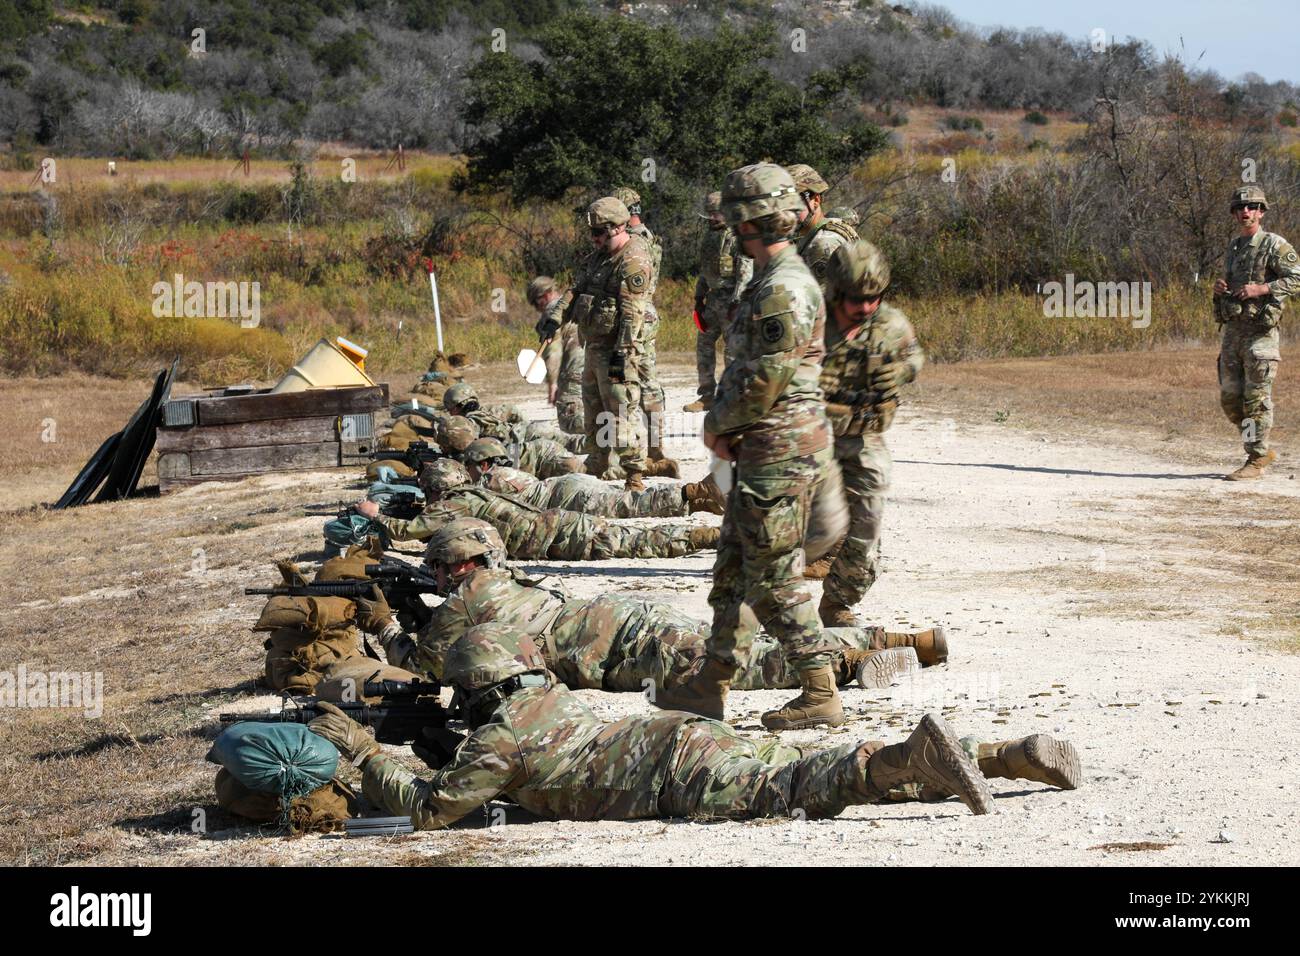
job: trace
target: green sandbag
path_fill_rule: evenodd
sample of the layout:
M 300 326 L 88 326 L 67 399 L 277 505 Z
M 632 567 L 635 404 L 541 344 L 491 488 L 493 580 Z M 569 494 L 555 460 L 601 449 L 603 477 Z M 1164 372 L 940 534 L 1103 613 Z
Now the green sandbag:
M 312 732 L 304 724 L 249 721 L 234 724 L 218 736 L 207 755 L 209 761 L 220 765 L 249 790 L 279 795 L 285 808 L 293 798 L 306 795 L 328 783 L 335 773 L 339 758 L 338 749 L 326 739 Z

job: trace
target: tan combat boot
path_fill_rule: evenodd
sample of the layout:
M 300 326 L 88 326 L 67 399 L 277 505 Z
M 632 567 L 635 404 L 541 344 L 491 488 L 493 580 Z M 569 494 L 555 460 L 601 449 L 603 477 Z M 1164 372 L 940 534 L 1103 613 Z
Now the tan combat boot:
M 801 694 L 778 710 L 766 712 L 761 717 L 761 723 L 766 729 L 778 731 L 814 727 L 822 725 L 838 726 L 846 722 L 836 687 L 833 672 L 830 665 L 820 667 L 800 672 Z
M 1270 450 L 1262 456 L 1248 457 L 1246 463 L 1235 471 L 1225 476 L 1225 480 L 1233 481 L 1256 480 L 1263 477 L 1268 466 L 1277 460 L 1276 451 Z
M 833 563 L 833 559 L 827 557 L 823 557 L 805 567 L 803 578 L 810 580 L 823 580 L 827 575 Z
M 689 507 L 689 513 L 693 514 L 700 511 L 721 515 L 725 514 L 726 504 L 726 499 L 710 473 L 702 481 L 695 483 L 686 483 L 683 487 L 684 498 Z
M 880 649 L 898 647 L 914 647 L 922 666 L 932 666 L 946 662 L 948 657 L 948 647 L 943 626 L 922 631 L 909 633 L 889 633 L 879 629 L 872 639 L 873 647 Z
M 1080 780 L 1081 766 L 1077 751 L 1068 741 L 1058 740 L 1042 733 L 1015 740 L 978 744 L 978 766 L 983 776 L 1010 779 L 1023 779 L 1043 783 L 1070 790 L 1076 789 Z
M 818 610 L 819 615 L 825 627 L 857 627 L 857 621 L 850 608 L 833 600 L 829 596 L 823 595 Z M 885 645 L 875 649 L 883 649 Z
M 672 687 L 657 688 L 650 701 L 655 706 L 662 709 L 684 711 L 715 720 L 724 720 L 725 702 L 730 680 L 735 671 L 735 667 L 710 657 L 705 659 L 702 665 L 685 683 Z
M 720 528 L 712 527 L 696 527 L 689 530 L 689 544 L 694 551 L 716 549 L 720 536 Z
M 629 471 L 625 481 L 624 490 L 634 492 L 641 492 L 645 491 L 645 486 L 642 479 L 644 473 L 639 471 Z
M 659 456 L 660 458 L 648 460 L 645 475 L 651 477 L 667 477 L 676 479 L 680 477 L 680 470 L 677 460 Z
M 689 413 L 696 413 L 710 410 L 713 404 L 712 398 L 704 399 L 702 398 L 683 406 L 683 411 Z
M 910 784 L 919 784 L 923 787 L 958 796 L 975 815 L 987 814 L 992 807 L 992 795 L 987 783 L 974 762 L 970 760 L 953 732 L 938 714 L 931 713 L 923 716 L 917 727 L 905 742 L 884 747 L 870 756 L 866 772 L 867 785 L 878 791 L 882 800 L 891 789 Z
M 862 689 L 883 689 L 899 682 L 905 677 L 920 671 L 921 665 L 913 647 L 898 647 L 880 650 L 844 650 L 845 682 L 854 678 Z

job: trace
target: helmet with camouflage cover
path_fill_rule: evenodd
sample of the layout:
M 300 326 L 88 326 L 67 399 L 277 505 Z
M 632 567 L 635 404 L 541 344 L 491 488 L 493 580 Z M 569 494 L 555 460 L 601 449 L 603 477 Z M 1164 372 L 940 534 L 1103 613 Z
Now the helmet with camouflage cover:
M 828 218 L 841 220 L 851 226 L 856 227 L 861 224 L 861 218 L 857 210 L 851 207 L 843 206 L 831 209 L 827 214 Z
M 757 163 L 734 170 L 724 180 L 721 198 L 722 209 L 727 223 L 734 228 L 747 221 L 761 220 L 760 236 L 768 244 L 789 238 L 798 226 L 796 211 L 803 209 L 803 203 L 789 174 L 784 168 L 772 163 Z
M 464 405 L 470 402 L 477 403 L 478 397 L 474 388 L 467 383 L 461 382 L 452 386 L 445 392 L 443 400 L 444 409 L 454 414 L 458 413 Z
M 828 261 L 826 278 L 828 299 L 836 300 L 848 297 L 874 298 L 882 294 L 889 285 L 891 272 L 888 260 L 875 244 L 863 240 L 843 245 L 836 249 Z
M 1230 203 L 1230 210 L 1234 210 L 1241 206 L 1252 203 L 1259 203 L 1262 209 L 1266 211 L 1268 206 L 1263 189 L 1256 185 L 1246 185 L 1236 189 L 1233 193 Z
M 530 305 L 537 307 L 540 300 L 546 293 L 557 289 L 554 279 L 549 276 L 542 275 L 534 278 L 527 286 L 526 297 Z
M 439 424 L 439 442 L 445 451 L 461 454 L 481 435 L 480 427 L 472 420 L 461 415 L 454 415 Z
M 829 190 L 830 186 L 816 170 L 805 164 L 795 164 L 785 168 L 792 178 L 799 193 L 811 193 L 819 195 Z
M 424 465 L 419 476 L 420 487 L 429 499 L 437 499 L 454 489 L 471 485 L 473 480 L 463 464 L 453 459 L 440 458 Z
M 704 212 L 696 215 L 703 219 L 708 220 L 721 213 L 721 201 L 722 195 L 720 191 L 714 191 L 707 194 L 704 201 Z
M 640 215 L 641 211 L 641 195 L 634 190 L 628 187 L 618 187 L 612 191 L 612 196 L 622 202 L 628 210 L 630 215 Z
M 544 673 L 548 670 L 545 659 L 530 635 L 517 626 L 497 621 L 475 625 L 468 629 L 448 650 L 444 667 L 444 681 L 466 691 L 478 691 L 487 689 L 518 676 L 530 673 Z
M 604 226 L 623 226 L 630 220 L 630 214 L 626 205 L 618 199 L 613 197 L 602 197 L 591 203 L 587 210 L 586 217 L 588 226 L 594 228 Z
M 506 556 L 506 548 L 497 530 L 488 522 L 475 518 L 458 518 L 446 523 L 428 540 L 424 560 L 429 567 L 441 565 L 453 565 L 482 556 L 487 558 L 488 567 L 503 567 Z
M 464 451 L 464 461 L 475 464 L 499 458 L 508 460 L 510 456 L 502 442 L 494 437 L 482 437 L 470 443 Z

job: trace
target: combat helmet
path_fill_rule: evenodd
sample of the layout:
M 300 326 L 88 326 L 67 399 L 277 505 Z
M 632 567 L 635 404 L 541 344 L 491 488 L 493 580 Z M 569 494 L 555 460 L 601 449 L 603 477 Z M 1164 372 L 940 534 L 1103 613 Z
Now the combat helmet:
M 496 529 L 489 523 L 479 518 L 456 518 L 441 527 L 428 541 L 424 559 L 425 564 L 431 568 L 440 565 L 453 565 L 481 556 L 486 557 L 488 567 L 500 567 L 504 565 L 506 554 L 505 545 Z
M 797 191 L 801 194 L 806 193 L 821 194 L 830 190 L 830 186 L 816 170 L 805 164 L 795 164 L 785 168 L 794 181 Z
M 477 407 L 478 397 L 474 388 L 467 383 L 461 382 L 450 387 L 444 394 L 443 401 L 444 409 L 454 414 L 460 412 L 461 408 L 471 402 Z
M 889 285 L 891 274 L 889 262 L 877 246 L 863 239 L 841 246 L 833 252 L 827 265 L 827 299 L 834 300 L 850 297 L 871 299 L 881 295 Z
M 454 415 L 439 423 L 439 441 L 444 451 L 462 454 L 481 434 L 479 426 L 472 420 L 461 415 Z
M 451 646 L 445 659 L 442 679 L 455 687 L 451 710 L 475 728 L 487 722 L 503 701 L 517 691 L 527 687 L 546 687 L 550 685 L 546 660 L 531 637 L 519 628 L 502 622 L 489 622 L 471 627 Z
M 1234 190 L 1230 203 L 1230 210 L 1234 211 L 1239 207 L 1251 203 L 1259 203 L 1263 210 L 1267 211 L 1268 205 L 1263 189 L 1256 185 L 1245 185 Z
M 475 464 L 496 459 L 510 460 L 509 454 L 503 443 L 499 440 L 490 436 L 476 439 L 465 448 L 463 456 L 463 461 Z
M 700 219 L 711 220 L 713 216 L 721 213 L 721 191 L 714 191 L 707 194 L 704 200 L 704 212 L 697 214 Z
M 827 218 L 840 220 L 855 228 L 861 224 L 861 217 L 857 210 L 852 207 L 846 206 L 832 208 L 827 214 Z
M 472 484 L 472 479 L 464 465 L 453 459 L 441 458 L 425 464 L 419 475 L 419 485 L 429 499 L 434 500 L 457 488 L 464 487 Z
M 728 225 L 735 227 L 746 221 L 760 219 L 784 211 L 795 212 L 804 208 L 791 175 L 782 167 L 772 163 L 758 163 L 736 169 L 727 175 L 721 191 L 721 206 Z M 780 235 L 764 233 L 763 238 L 766 243 L 788 238 L 789 234 Z M 797 228 L 797 220 L 789 231 Z
M 625 205 L 630 215 L 641 215 L 641 195 L 632 189 L 627 187 L 619 187 L 614 189 L 611 195 Z
M 534 278 L 527 286 L 526 297 L 530 305 L 536 308 L 542 296 L 557 288 L 554 279 L 549 276 L 542 275 Z
M 630 214 L 626 205 L 618 199 L 613 197 L 602 197 L 591 203 L 586 212 L 586 219 L 588 226 L 594 228 L 604 226 L 619 226 L 624 225 L 630 220 Z

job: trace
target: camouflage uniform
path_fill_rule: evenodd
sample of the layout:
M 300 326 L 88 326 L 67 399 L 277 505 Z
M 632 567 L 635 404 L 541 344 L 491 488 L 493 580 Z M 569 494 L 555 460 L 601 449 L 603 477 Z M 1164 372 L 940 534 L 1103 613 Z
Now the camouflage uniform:
M 705 529 L 682 524 L 662 524 L 648 529 L 637 529 L 611 524 L 607 520 L 558 509 L 544 510 L 519 499 L 474 485 L 454 489 L 432 503 L 416 518 L 403 520 L 382 516 L 374 519 L 394 541 L 427 539 L 448 521 L 460 517 L 475 517 L 491 523 L 503 537 L 509 558 L 537 560 L 605 560 L 617 558 L 679 557 L 700 550 L 691 540 Z
M 589 601 L 575 600 L 509 569 L 481 568 L 470 573 L 432 613 L 431 621 L 412 638 L 404 636 L 384 644 L 389 663 L 442 680 L 446 652 L 471 626 L 490 621 L 506 622 L 533 636 L 546 657 L 548 667 L 571 689 L 588 688 L 630 692 L 680 684 L 704 657 L 708 626 L 666 605 L 611 593 Z M 756 640 L 731 683 L 737 689 L 795 688 L 799 681 L 777 642 L 763 635 Z M 834 649 L 831 660 L 840 683 L 848 683 L 855 676 L 844 655 L 845 650 L 870 650 L 882 644 L 880 628 L 833 628 L 825 632 Z
M 849 532 L 825 579 L 825 600 L 848 608 L 858 603 L 879 576 L 879 545 L 885 497 L 889 487 L 892 459 L 883 436 L 893 421 L 897 400 L 880 401 L 867 380 L 871 372 L 885 363 L 906 362 L 911 366 L 913 379 L 924 363 L 924 356 L 905 313 L 883 302 L 873 316 L 844 334 L 832 317 L 828 319 L 825 332 L 826 352 L 821 378 L 835 436 L 835 457 L 840 467 L 850 518 Z M 837 411 L 841 407 L 854 409 L 853 415 Z
M 809 226 L 805 223 L 806 232 L 801 231 L 797 239 L 797 250 L 821 286 L 824 296 L 826 292 L 826 275 L 829 259 L 836 249 L 856 241 L 860 238 L 855 229 L 844 220 L 824 218 L 815 226 Z
M 778 639 L 796 668 L 815 668 L 827 664 L 829 646 L 822 636 L 816 612 L 801 579 L 804 561 L 803 543 L 813 494 L 833 457 L 819 383 L 825 310 L 819 286 L 791 244 L 778 251 L 743 291 L 734 321 L 735 355 L 725 371 L 704 427 L 711 434 L 733 438 L 737 472 L 723 524 L 709 600 L 715 614 L 708 653 L 725 664 L 745 659 L 751 635 L 739 625 L 740 605 L 748 603 L 761 623 Z
M 724 337 L 724 366 L 730 363 L 732 355 L 724 336 L 728 312 L 738 300 L 753 272 L 753 261 L 739 250 L 734 234 L 728 228 L 709 228 L 700 245 L 700 272 L 695 289 L 695 300 L 701 328 L 697 337 L 696 352 L 699 399 L 707 401 L 712 400 L 716 389 L 716 370 L 717 344 L 720 337 Z
M 1259 459 L 1269 452 L 1269 434 L 1273 421 L 1272 386 L 1280 359 L 1278 324 L 1287 298 L 1300 292 L 1300 260 L 1292 246 L 1281 236 L 1261 230 L 1249 237 L 1239 235 L 1230 242 L 1226 255 L 1224 278 L 1232 291 L 1247 283 L 1267 283 L 1272 291 L 1268 297 L 1243 301 L 1225 296 L 1215 296 L 1216 319 L 1224 326 L 1218 365 L 1221 405 L 1228 419 L 1235 427 L 1242 428 L 1244 448 L 1251 459 Z
M 624 470 L 630 474 L 646 472 L 645 454 L 638 422 L 641 392 L 638 375 L 644 318 L 653 286 L 654 270 L 652 254 L 641 238 L 633 235 L 611 256 L 602 251 L 593 252 L 583 264 L 573 286 L 562 298 L 566 321 L 574 322 L 585 345 L 582 387 L 588 470 L 609 462 L 610 448 L 617 454 Z M 623 358 L 623 382 L 611 382 L 609 369 L 616 354 Z
M 564 686 L 527 686 L 507 696 L 488 721 L 473 731 L 446 765 L 427 780 L 420 780 L 393 757 L 378 752 L 364 763 L 363 789 L 369 799 L 394 814 L 409 815 L 418 829 L 442 828 L 501 796 L 543 819 L 601 820 L 675 817 L 736 819 L 799 815 L 814 819 L 836 815 L 848 806 L 877 802 L 886 794 L 868 781 L 867 762 L 883 743 L 848 744 L 777 765 L 763 762 L 779 745 L 757 746 L 722 723 L 679 712 L 666 712 L 603 723 Z M 781 746 L 781 756 L 787 760 L 797 752 Z
M 523 442 L 520 448 L 518 464 L 519 469 L 543 479 L 572 474 L 582 470 L 581 456 L 575 454 L 559 442 L 545 438 L 532 438 Z
M 664 402 L 664 393 L 657 374 L 657 338 L 660 322 L 653 299 L 660 273 L 663 249 L 662 241 L 642 223 L 628 228 L 629 233 L 642 239 L 651 253 L 652 273 L 639 346 L 639 357 L 638 372 L 641 384 L 641 407 L 650 425 L 649 446 L 656 448 L 661 444 L 657 439 L 663 428 Z
M 583 474 L 571 474 L 542 480 L 517 469 L 496 465 L 487 474 L 483 485 L 493 491 L 511 495 L 539 508 L 557 508 L 599 517 L 613 518 L 682 517 L 687 515 L 688 508 L 680 483 L 663 483 L 650 486 L 643 492 L 633 492 L 614 488 L 594 476 Z
M 557 297 L 544 312 L 539 324 L 550 321 L 559 326 L 559 330 L 541 352 L 547 369 L 547 384 L 556 387 L 555 405 L 559 427 L 563 432 L 580 436 L 584 434 L 582 402 L 583 350 L 576 324 L 562 322 L 563 300 Z

